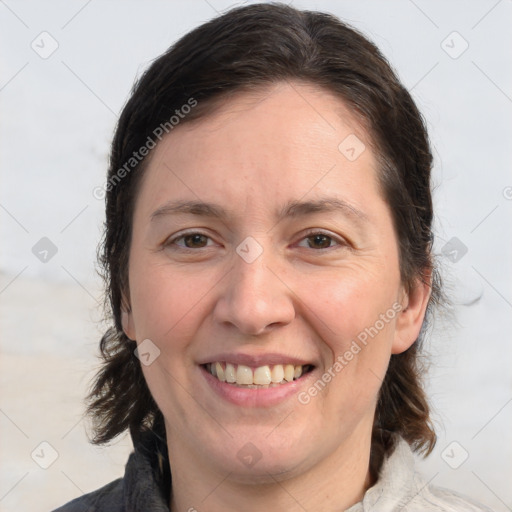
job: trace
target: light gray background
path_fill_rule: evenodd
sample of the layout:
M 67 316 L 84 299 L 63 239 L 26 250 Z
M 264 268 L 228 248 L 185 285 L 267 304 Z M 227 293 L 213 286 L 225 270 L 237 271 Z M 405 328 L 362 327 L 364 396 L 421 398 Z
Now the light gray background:
M 235 0 L 153 1 L 22 1 L 0 0 L 0 162 L 1 168 L 0 223 L 2 247 L 0 263 L 1 336 L 0 387 L 0 511 L 48 510 L 121 475 L 130 444 L 126 437 L 108 450 L 87 445 L 81 402 L 96 363 L 95 354 L 101 331 L 101 284 L 95 274 L 95 249 L 101 233 L 103 203 L 93 196 L 92 189 L 103 184 L 112 129 L 135 77 L 179 36 L 234 4 Z M 295 7 L 333 12 L 371 37 L 391 61 L 427 119 L 436 158 L 435 170 L 437 225 L 437 250 L 451 297 L 457 305 L 457 322 L 439 320 L 428 345 L 432 364 L 428 388 L 433 401 L 439 441 L 435 452 L 418 467 L 433 484 L 450 487 L 484 502 L 496 511 L 512 510 L 512 406 L 511 365 L 512 251 L 510 221 L 512 206 L 511 144 L 512 132 L 511 0 L 453 1 L 292 1 Z M 44 236 L 55 244 L 59 252 L 45 263 L 36 258 L 31 249 Z M 443 255 L 444 244 L 455 236 L 458 253 Z M 38 54 L 51 49 L 52 40 L 42 32 L 47 31 L 59 46 L 46 60 Z

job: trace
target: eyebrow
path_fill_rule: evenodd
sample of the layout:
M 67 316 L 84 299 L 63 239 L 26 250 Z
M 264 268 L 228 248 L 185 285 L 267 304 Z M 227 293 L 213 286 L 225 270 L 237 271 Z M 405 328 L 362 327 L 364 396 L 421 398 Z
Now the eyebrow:
M 155 210 L 151 215 L 151 220 L 155 219 L 162 216 L 177 214 L 185 214 L 208 217 L 221 218 L 226 218 L 227 214 L 226 210 L 219 206 L 212 203 L 208 203 L 200 201 L 170 201 Z
M 369 221 L 368 216 L 366 214 L 349 203 L 343 200 L 336 198 L 321 198 L 321 199 L 302 202 L 300 201 L 292 201 L 285 206 L 278 215 L 279 220 L 286 217 L 293 217 L 304 216 L 317 213 L 326 213 L 335 212 L 340 210 L 348 216 L 359 221 Z
M 344 200 L 336 198 L 322 198 L 317 200 L 305 201 L 292 201 L 285 205 L 276 215 L 278 222 L 288 217 L 299 217 L 319 213 L 329 213 L 340 211 L 357 221 L 369 221 L 368 216 L 363 212 Z M 163 216 L 172 215 L 186 214 L 205 217 L 217 218 L 225 220 L 229 216 L 227 211 L 219 205 L 211 203 L 199 201 L 170 201 L 155 210 L 151 215 L 151 221 Z

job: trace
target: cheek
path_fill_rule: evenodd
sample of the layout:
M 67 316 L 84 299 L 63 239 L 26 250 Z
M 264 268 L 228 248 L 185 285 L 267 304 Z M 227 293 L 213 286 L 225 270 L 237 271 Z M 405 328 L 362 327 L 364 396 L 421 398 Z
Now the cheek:
M 145 379 L 154 398 L 162 410 L 172 410 L 176 418 L 187 417 L 185 404 L 190 400 L 190 388 L 187 375 L 190 369 L 187 354 L 203 318 L 208 314 L 208 296 L 205 292 L 214 285 L 205 286 L 205 277 L 197 274 L 189 276 L 185 273 L 173 270 L 165 263 L 153 263 L 149 257 L 135 255 L 131 260 L 130 275 L 130 290 L 134 322 L 138 342 L 149 338 L 159 349 L 158 357 L 149 365 L 141 366 Z M 174 419 L 174 425 L 180 425 L 180 420 Z
M 388 273 L 377 277 L 369 272 L 341 273 L 310 281 L 316 283 L 310 294 L 311 299 L 305 304 L 311 312 L 309 316 L 311 323 L 314 323 L 328 350 L 325 360 L 324 375 L 329 381 L 324 398 L 336 404 L 331 410 L 337 419 L 340 414 L 345 417 L 347 409 L 364 411 L 372 406 L 377 397 L 380 386 L 388 365 L 395 330 L 396 306 L 396 296 L 399 285 L 399 274 L 388 268 Z
M 135 326 L 138 340 L 150 338 L 161 347 L 167 348 L 167 340 L 172 339 L 179 344 L 181 339 L 186 338 L 192 334 L 192 328 L 206 303 L 205 291 L 212 286 L 199 276 L 190 276 L 182 272 L 171 272 L 169 266 L 164 263 L 155 263 L 135 255 L 130 266 L 130 295 Z M 197 285 L 201 280 L 201 286 Z
M 308 294 L 311 298 L 307 303 L 312 311 L 318 312 L 318 316 L 324 325 L 327 339 L 332 339 L 337 348 L 344 350 L 347 341 L 355 339 L 378 322 L 379 333 L 386 337 L 391 334 L 394 315 L 390 313 L 384 325 L 378 320 L 384 315 L 391 310 L 396 300 L 399 284 L 399 275 L 390 270 L 377 276 L 368 270 L 361 269 L 357 272 L 341 272 L 325 276 L 321 279 L 312 278 L 310 289 Z

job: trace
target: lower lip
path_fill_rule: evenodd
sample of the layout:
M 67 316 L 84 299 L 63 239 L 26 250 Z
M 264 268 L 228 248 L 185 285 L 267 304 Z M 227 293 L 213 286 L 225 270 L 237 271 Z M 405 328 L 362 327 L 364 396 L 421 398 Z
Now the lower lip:
M 201 372 L 209 386 L 219 395 L 227 401 L 239 406 L 252 407 L 270 407 L 278 404 L 298 394 L 314 377 L 315 370 L 309 372 L 298 379 L 290 382 L 273 387 L 263 388 L 245 388 L 220 381 L 204 368 L 200 365 Z

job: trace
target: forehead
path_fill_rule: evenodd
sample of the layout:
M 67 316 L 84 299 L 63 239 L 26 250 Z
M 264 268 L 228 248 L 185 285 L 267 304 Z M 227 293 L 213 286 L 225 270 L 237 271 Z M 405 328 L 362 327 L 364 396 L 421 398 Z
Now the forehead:
M 185 121 L 173 134 L 180 132 L 181 137 L 186 138 L 186 132 L 200 133 L 204 136 L 230 135 L 249 144 L 250 136 L 257 136 L 259 141 L 267 139 L 267 143 L 276 146 L 303 139 L 306 131 L 311 142 L 315 142 L 315 135 L 321 134 L 326 144 L 330 143 L 335 145 L 341 135 L 346 131 L 357 135 L 362 139 L 369 138 L 362 124 L 363 120 L 341 97 L 322 87 L 311 83 L 299 81 L 285 81 L 259 86 L 252 89 L 243 89 L 221 97 L 196 109 L 203 112 L 202 116 L 189 122 Z M 251 126 L 257 128 L 256 132 L 238 131 L 242 127 L 248 128 Z M 274 137 L 277 131 L 280 135 L 279 140 Z
M 376 163 L 369 138 L 354 114 L 340 98 L 320 87 L 302 83 L 282 82 L 251 91 L 241 91 L 217 103 L 210 114 L 180 125 L 160 142 L 152 155 L 144 179 L 152 192 L 148 194 L 155 202 L 167 200 L 165 196 L 187 195 L 192 199 L 225 198 L 244 195 L 247 203 L 256 200 L 274 200 L 283 202 L 309 194 L 332 192 L 346 192 L 349 185 L 369 188 L 375 191 L 375 177 Z

